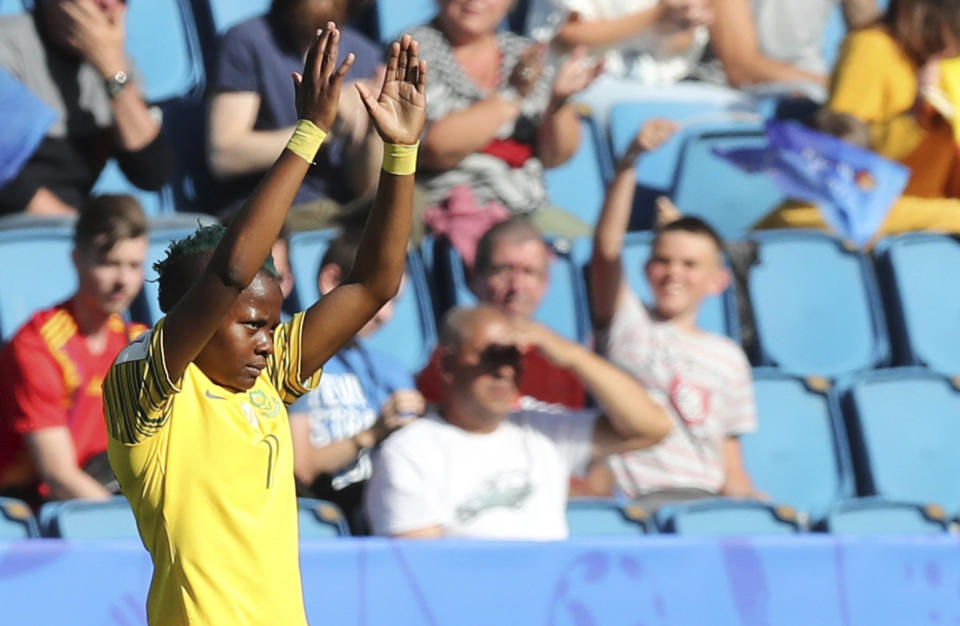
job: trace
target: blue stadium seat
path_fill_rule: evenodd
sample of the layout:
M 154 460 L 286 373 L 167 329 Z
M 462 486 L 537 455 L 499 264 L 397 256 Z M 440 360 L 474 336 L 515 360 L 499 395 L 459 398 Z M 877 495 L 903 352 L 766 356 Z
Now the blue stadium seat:
M 923 365 L 948 375 L 960 375 L 960 290 L 956 290 L 955 278 L 960 271 L 960 241 L 948 235 L 929 233 L 912 233 L 886 238 L 880 241 L 875 249 L 878 271 L 888 308 L 890 327 L 897 363 L 905 365 Z
M 767 494 L 776 502 L 785 502 L 813 515 L 822 515 L 836 502 L 853 496 L 853 471 L 846 435 L 842 421 L 828 395 L 826 381 L 804 380 L 764 368 L 754 370 L 754 384 L 757 404 L 758 430 L 741 437 L 745 465 L 757 489 Z
M 783 201 L 784 195 L 769 177 L 762 173 L 748 173 L 715 154 L 714 149 L 751 148 L 767 145 L 768 141 L 761 122 L 734 121 L 704 124 L 688 129 L 683 135 L 683 142 L 676 172 L 669 195 L 683 213 L 703 218 L 711 224 L 723 238 L 732 239 L 744 236 L 758 220 L 767 214 Z
M 820 520 L 814 526 L 816 530 L 838 534 L 874 535 L 887 534 L 941 534 L 949 531 L 949 519 L 942 506 L 931 504 L 927 505 L 890 501 L 882 498 L 869 497 L 849 500 L 838 503 Z
M 39 521 L 42 535 L 46 537 L 55 537 L 72 540 L 129 539 L 140 539 L 134 514 L 127 500 L 120 495 L 108 501 L 73 500 L 49 502 L 42 506 L 39 513 Z
M 349 529 L 341 509 L 334 503 L 323 500 L 304 498 L 298 498 L 298 511 L 300 539 L 325 539 L 349 535 Z
M 409 0 L 405 1 L 389 0 L 378 0 L 376 4 L 376 14 L 378 38 L 381 43 L 391 42 L 405 32 L 416 26 L 429 22 L 436 15 L 437 8 L 435 0 Z
M 653 296 L 645 274 L 645 265 L 651 253 L 653 233 L 647 231 L 626 233 L 623 242 L 622 260 L 627 281 L 633 291 L 638 294 L 641 300 L 648 305 L 652 304 Z M 704 301 L 697 319 L 698 326 L 707 331 L 727 336 L 738 341 L 740 336 L 736 302 L 735 287 L 732 282 L 726 291 L 719 295 L 710 297 Z M 583 273 L 585 280 L 589 283 L 589 264 L 592 251 L 592 240 L 588 238 L 579 238 L 573 242 L 573 257 Z
M 39 533 L 36 521 L 30 507 L 25 503 L 14 498 L 0 497 L 0 540 L 12 540 L 38 537 Z
M 265 14 L 269 9 L 271 3 L 270 0 L 199 0 L 208 4 L 214 29 L 217 34 L 222 34 L 236 24 L 259 15 Z
M 403 288 L 395 303 L 394 318 L 366 341 L 366 345 L 394 357 L 412 372 L 417 372 L 425 365 L 436 342 L 436 332 L 432 303 L 423 265 L 418 253 L 412 251 L 407 254 L 406 274 Z M 290 236 L 290 261 L 295 280 L 295 293 L 301 309 L 318 300 L 317 276 L 322 258 L 330 241 L 336 236 L 336 231 L 330 230 L 295 232 Z
M 953 512 L 960 510 L 960 457 L 957 453 L 957 443 L 960 439 L 960 393 L 956 381 L 921 368 L 898 368 L 860 373 L 838 383 L 837 390 L 847 423 L 860 495 L 879 495 L 893 500 L 938 503 Z
M 635 535 L 648 532 L 651 521 L 647 513 L 639 507 L 628 503 L 622 504 L 613 499 L 599 498 L 576 498 L 568 500 L 566 516 L 570 537 L 623 536 Z
M 581 142 L 578 150 L 572 158 L 561 166 L 546 170 L 545 176 L 549 200 L 552 204 L 569 212 L 590 225 L 594 225 L 599 217 L 605 194 L 605 181 L 609 176 L 611 170 L 605 144 L 600 138 L 600 132 L 593 120 L 586 116 L 581 116 Z
M 140 189 L 128 180 L 114 159 L 110 159 L 107 163 L 93 187 L 92 193 L 101 194 L 130 194 L 138 200 L 147 216 L 153 216 L 173 212 L 173 206 L 169 187 L 165 187 L 159 191 L 154 192 Z
M 840 241 L 824 233 L 798 230 L 756 232 L 750 237 L 759 243 L 759 262 L 750 269 L 749 285 L 761 362 L 793 374 L 833 377 L 886 364 L 889 354 L 886 327 L 872 270 L 862 254 L 845 248 Z
M 0 267 L 6 268 L 0 274 L 0 341 L 7 341 L 35 311 L 51 306 L 69 297 L 76 288 L 76 275 L 71 258 L 73 230 L 71 226 L 34 227 L 16 228 L 0 231 Z
M 203 59 L 193 13 L 188 0 L 165 0 L 161 2 L 129 2 L 127 14 L 127 47 L 145 81 L 145 97 L 150 102 L 157 102 L 190 95 L 199 95 L 202 91 L 204 80 Z
M 10 15 L 24 12 L 26 9 L 22 0 L 0 0 L 0 15 Z
M 589 331 L 589 316 L 581 270 L 572 257 L 570 251 L 570 242 L 564 239 L 556 239 L 551 242 L 555 255 L 551 268 L 549 288 L 534 318 L 570 340 L 584 341 Z M 444 266 L 438 269 L 438 274 L 443 282 L 439 289 L 445 294 L 447 306 L 471 306 L 476 304 L 476 298 L 470 289 L 465 267 L 462 258 L 454 247 L 443 241 L 435 255 L 435 264 Z
M 719 498 L 667 505 L 657 510 L 655 517 L 660 532 L 687 535 L 706 536 L 795 534 L 805 530 L 805 524 L 793 508 L 785 505 L 775 505 L 763 502 L 748 500 L 734 500 Z

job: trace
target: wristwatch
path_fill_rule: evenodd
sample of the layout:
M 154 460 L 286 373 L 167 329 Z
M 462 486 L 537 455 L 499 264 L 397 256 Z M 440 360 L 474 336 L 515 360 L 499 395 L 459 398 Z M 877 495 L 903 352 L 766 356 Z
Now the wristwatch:
M 116 72 L 113 76 L 105 80 L 105 87 L 108 94 L 111 99 L 116 98 L 129 83 L 129 76 L 125 71 L 121 70 Z

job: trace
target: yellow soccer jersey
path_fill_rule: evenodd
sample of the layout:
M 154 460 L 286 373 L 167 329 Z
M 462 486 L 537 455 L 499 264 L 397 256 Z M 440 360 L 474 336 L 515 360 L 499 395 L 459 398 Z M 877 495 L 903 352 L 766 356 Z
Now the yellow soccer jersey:
M 143 542 L 153 557 L 154 571 L 148 598 L 148 621 L 154 625 L 294 625 L 306 623 L 298 558 L 298 533 L 292 445 L 286 406 L 319 383 L 319 370 L 302 382 L 299 370 L 302 313 L 274 331 L 274 353 L 252 389 L 238 394 L 212 383 L 196 365 L 190 364 L 179 381 L 170 381 L 165 366 L 162 343 L 164 319 L 121 352 L 104 381 L 104 402 L 109 436 L 108 455 L 124 493 L 132 505 Z

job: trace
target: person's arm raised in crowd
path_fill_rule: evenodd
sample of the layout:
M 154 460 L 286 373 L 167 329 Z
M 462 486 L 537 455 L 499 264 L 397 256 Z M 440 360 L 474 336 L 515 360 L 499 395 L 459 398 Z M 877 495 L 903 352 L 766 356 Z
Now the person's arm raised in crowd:
M 766 82 L 805 82 L 826 85 L 827 76 L 810 73 L 783 62 L 764 56 L 760 50 L 758 37 L 749 0 L 715 0 L 715 19 L 710 29 L 710 41 L 717 57 L 721 62 L 731 85 L 738 88 Z
M 631 375 L 585 347 L 562 337 L 536 322 L 518 319 L 513 322 L 517 342 L 524 347 L 535 347 L 557 366 L 569 370 L 576 376 L 604 412 L 594 427 L 592 458 L 594 460 L 616 453 L 652 446 L 668 435 L 672 427 L 672 421 L 665 411 L 650 398 L 641 384 Z
M 612 319 L 622 293 L 626 289 L 621 258 L 624 237 L 629 223 L 636 186 L 635 164 L 640 155 L 663 144 L 673 135 L 677 127 L 674 122 L 663 119 L 653 119 L 645 123 L 617 165 L 615 175 L 608 188 L 602 210 L 595 229 L 592 254 L 589 270 L 590 284 L 590 302 L 594 323 L 597 328 L 606 328 Z
M 568 45 L 608 46 L 633 37 L 642 32 L 654 27 L 664 26 L 671 30 L 688 28 L 711 23 L 714 18 L 712 0 L 664 0 L 651 7 L 631 12 L 611 18 L 585 19 L 576 12 L 572 12 L 568 20 L 557 33 L 557 39 Z
M 419 57 L 419 44 L 407 34 L 393 44 L 379 97 L 360 82 L 357 86 L 372 122 L 384 143 L 384 166 L 373 205 L 362 234 L 353 266 L 343 282 L 307 309 L 302 330 L 301 371 L 307 373 L 316 371 L 370 320 L 377 311 L 397 293 L 404 270 L 406 250 L 411 228 L 416 146 L 426 120 L 426 99 L 427 65 Z M 398 156 L 404 163 L 403 168 L 386 164 Z
M 256 276 L 279 234 L 290 206 L 309 166 L 308 160 L 287 148 L 266 174 L 232 221 L 202 274 L 167 316 L 164 329 L 163 346 L 167 371 L 171 380 L 176 380 L 203 349 L 241 293 Z M 298 116 L 306 134 L 317 134 L 315 127 L 324 132 L 330 129 L 336 115 L 341 84 L 354 59 L 351 53 L 339 68 L 335 67 L 339 41 L 339 30 L 330 22 L 316 37 L 307 54 L 303 76 L 294 75 Z
M 580 124 L 578 116 L 569 102 L 569 98 L 587 87 L 603 70 L 602 62 L 586 62 L 587 47 L 577 47 L 559 68 L 553 82 L 550 101 L 538 128 L 536 152 L 545 167 L 556 167 L 570 159 L 576 151 L 580 142 Z
M 49 486 L 51 499 L 62 500 L 78 498 L 102 500 L 109 498 L 111 494 L 96 480 L 79 467 L 71 433 L 67 426 L 54 426 L 27 433 L 24 437 L 27 447 L 41 480 Z

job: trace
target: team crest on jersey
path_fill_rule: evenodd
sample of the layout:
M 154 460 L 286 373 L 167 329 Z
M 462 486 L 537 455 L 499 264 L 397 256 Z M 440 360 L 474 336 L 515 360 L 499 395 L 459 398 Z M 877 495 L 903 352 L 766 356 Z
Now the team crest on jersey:
M 248 397 L 251 403 L 257 410 L 260 415 L 266 418 L 272 418 L 277 416 L 280 411 L 280 406 L 277 400 L 258 390 L 253 390 L 248 392 Z

